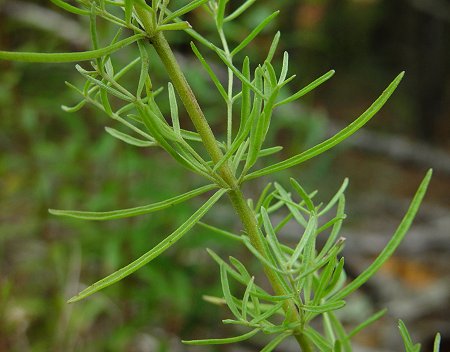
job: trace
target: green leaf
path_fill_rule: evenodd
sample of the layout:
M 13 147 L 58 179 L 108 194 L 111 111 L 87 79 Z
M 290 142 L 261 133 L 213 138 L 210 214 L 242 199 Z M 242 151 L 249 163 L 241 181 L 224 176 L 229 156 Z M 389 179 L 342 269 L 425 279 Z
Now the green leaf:
M 345 191 L 348 185 L 348 178 L 345 178 L 342 185 L 341 186 L 334 196 L 332 198 L 328 204 L 318 213 L 318 216 L 322 216 L 325 214 L 339 201 L 340 197 Z
M 61 0 L 50 0 L 52 3 L 61 8 L 71 13 L 81 15 L 90 15 L 90 11 L 81 9 L 77 7 L 71 5 Z
M 311 327 L 307 326 L 304 331 L 304 335 L 318 347 L 320 351 L 332 351 L 332 347 L 330 343 L 328 341 L 327 342 L 323 336 Z
M 315 208 L 311 199 L 307 193 L 295 179 L 291 178 L 290 179 L 291 184 L 303 200 L 305 203 L 307 207 L 310 212 L 314 212 L 315 210 Z
M 294 252 L 287 264 L 288 267 L 293 267 L 295 263 L 303 252 L 304 256 L 307 247 L 309 243 L 311 243 L 314 239 L 317 227 L 317 217 L 313 214 L 311 214 L 304 232 L 299 242 L 295 248 Z
M 137 34 L 113 44 L 100 49 L 80 52 L 60 53 L 44 53 L 22 52 L 16 52 L 0 51 L 0 59 L 23 62 L 46 63 L 53 63 L 74 62 L 92 60 L 112 53 L 136 41 L 145 37 L 143 34 Z
M 170 247 L 194 226 L 205 214 L 227 191 L 222 189 L 218 191 L 207 201 L 185 222 L 176 230 L 156 246 L 136 260 L 105 278 L 95 283 L 79 293 L 79 294 L 69 299 L 68 303 L 76 302 L 81 300 L 104 288 L 116 283 L 137 270 L 158 256 Z
M 256 86 L 252 84 L 249 79 L 234 66 L 223 52 L 223 51 L 217 48 L 210 45 L 210 48 L 216 52 L 216 53 L 219 57 L 243 84 L 248 86 L 251 90 L 257 94 L 260 98 L 265 99 L 265 97 L 261 90 L 256 87 Z
M 79 102 L 79 103 L 72 107 L 70 107 L 63 105 L 61 106 L 62 110 L 66 112 L 73 113 L 78 111 L 82 108 L 83 108 L 86 103 L 86 100 L 83 100 Z
M 381 95 L 361 116 L 348 126 L 327 140 L 311 148 L 306 151 L 281 162 L 275 164 L 256 171 L 245 176 L 244 180 L 249 180 L 276 172 L 286 169 L 304 162 L 324 152 L 338 144 L 352 135 L 369 121 L 381 108 L 385 104 L 400 82 L 405 72 L 401 72 Z
M 285 51 L 283 55 L 282 69 L 280 75 L 278 82 L 278 86 L 279 84 L 280 86 L 285 82 L 288 71 L 289 65 L 289 55 L 287 51 Z
M 244 295 L 242 301 L 242 319 L 246 320 L 247 318 L 247 312 L 250 294 L 252 289 L 253 289 L 254 279 L 254 277 L 252 277 L 248 283 L 248 284 L 244 293 Z
M 408 331 L 403 321 L 399 319 L 399 323 L 398 325 L 400 332 L 401 335 L 404 342 L 406 352 L 420 352 L 420 349 L 421 345 L 419 344 L 414 344 Z
M 141 67 L 138 85 L 136 96 L 140 98 L 146 82 L 148 77 L 148 72 L 150 63 L 150 59 L 148 51 L 146 47 L 148 45 L 147 41 L 139 40 L 138 43 L 137 41 L 140 54 L 141 63 Z
M 367 327 L 371 324 L 378 320 L 383 316 L 384 316 L 387 311 L 387 309 L 383 309 L 373 315 L 360 324 L 351 331 L 348 335 L 348 340 L 352 339 L 354 336 Z
M 263 206 L 260 211 L 262 216 L 263 223 L 266 234 L 267 240 L 277 262 L 279 266 L 283 267 L 285 264 L 285 260 L 286 258 L 283 252 L 274 230 L 271 223 L 268 213 Z
M 335 341 L 335 345 L 338 344 L 341 352 L 352 352 L 352 347 L 349 340 L 348 336 L 342 324 L 333 312 L 327 312 L 329 313 L 325 313 L 328 317 L 333 329 L 338 337 L 338 341 Z
M 265 62 L 271 62 L 274 56 L 278 46 L 281 35 L 280 31 L 276 31 L 278 32 L 276 33 L 269 49 L 268 55 L 267 56 Z
M 275 338 L 260 351 L 261 352 L 270 352 L 274 350 L 278 345 L 288 337 L 292 335 L 292 333 L 290 332 L 285 332 L 279 335 Z
M 398 227 L 393 236 L 386 246 L 372 264 L 354 280 L 343 289 L 336 294 L 333 298 L 335 300 L 344 298 L 356 290 L 378 271 L 378 270 L 390 257 L 401 243 L 412 223 L 422 201 L 424 197 L 432 175 L 432 171 L 430 168 L 420 185 L 415 195 L 405 216 Z
M 207 2 L 209 0 L 193 0 L 195 1 L 191 1 L 186 5 L 170 14 L 164 19 L 163 23 L 167 23 L 201 6 Z
M 256 317 L 249 323 L 254 324 L 258 324 L 269 318 L 276 313 L 281 310 L 284 304 L 284 302 L 279 302 L 271 308 L 267 310 Z
M 328 71 L 328 72 L 312 82 L 302 89 L 298 91 L 298 92 L 287 98 L 275 104 L 275 107 L 277 107 L 294 101 L 297 100 L 308 93 L 313 90 L 333 76 L 335 72 L 334 70 L 333 70 Z
M 157 31 L 171 31 L 184 30 L 192 28 L 189 22 L 183 21 L 181 22 L 180 22 L 165 24 L 160 25 L 157 27 Z
M 245 334 L 238 336 L 229 338 L 215 339 L 193 340 L 183 340 L 181 341 L 185 344 L 192 345 L 206 345 L 227 344 L 234 343 L 243 341 L 249 339 L 255 335 L 261 330 L 259 329 L 255 329 Z
M 280 13 L 280 11 L 276 11 L 264 19 L 244 40 L 243 39 L 240 43 L 236 48 L 232 50 L 231 55 L 232 56 L 236 55 L 236 54 L 247 46 L 264 28 Z
M 131 24 L 133 13 L 133 0 L 124 0 L 124 6 L 125 16 L 125 20 L 128 25 L 132 25 Z
M 158 144 L 154 141 L 147 141 L 136 138 L 124 133 L 117 130 L 109 127 L 105 127 L 106 132 L 110 134 L 112 136 L 128 144 L 139 147 L 150 147 L 155 146 Z
M 338 300 L 340 301 L 334 301 L 321 304 L 317 305 L 304 305 L 300 308 L 306 311 L 321 314 L 325 312 L 334 311 L 340 309 L 344 307 L 346 303 L 342 300 Z
M 224 18 L 224 22 L 232 21 L 246 11 L 250 6 L 254 4 L 256 0 L 247 0 L 233 12 L 231 14 Z
M 223 23 L 224 21 L 226 4 L 227 4 L 229 0 L 217 0 L 218 6 L 217 5 L 216 20 L 217 28 L 220 29 L 223 27 Z
M 221 95 L 225 101 L 228 101 L 228 97 L 227 93 L 219 80 L 208 63 L 206 61 L 198 49 L 192 41 L 191 43 L 191 47 L 194 53 L 197 57 L 215 85 Z
M 229 308 L 234 315 L 238 319 L 242 318 L 241 314 L 238 309 L 235 303 L 234 302 L 234 298 L 232 295 L 230 290 L 228 278 L 227 271 L 226 267 L 222 264 L 220 266 L 220 274 L 222 286 L 222 290 L 224 295 L 224 298 Z
M 204 186 L 175 197 L 159 202 L 148 205 L 133 208 L 103 212 L 76 211 L 74 210 L 61 210 L 49 209 L 49 212 L 54 215 L 63 216 L 86 220 L 105 220 L 125 218 L 154 212 L 165 209 L 190 199 L 217 188 L 218 187 L 212 184 L 210 185 Z
M 129 93 L 130 94 L 125 94 L 116 89 L 115 89 L 101 81 L 91 76 L 90 75 L 91 72 L 85 70 L 79 65 L 75 65 L 76 69 L 89 81 L 96 85 L 101 89 L 105 90 L 109 93 L 121 99 L 130 102 L 134 101 L 134 97 Z
M 440 348 L 441 336 L 439 333 L 437 333 L 435 338 L 433 348 L 433 352 L 439 352 Z
M 173 129 L 176 134 L 181 136 L 180 122 L 179 121 L 178 106 L 174 89 L 172 83 L 169 82 L 168 84 L 169 102 Z

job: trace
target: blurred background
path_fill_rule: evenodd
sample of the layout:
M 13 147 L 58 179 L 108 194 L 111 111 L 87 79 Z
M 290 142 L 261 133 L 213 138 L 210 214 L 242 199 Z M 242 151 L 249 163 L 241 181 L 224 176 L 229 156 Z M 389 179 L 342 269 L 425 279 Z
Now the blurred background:
M 179 339 L 232 335 L 232 328 L 219 324 L 229 313 L 202 300 L 202 295 L 220 295 L 218 270 L 205 252 L 206 246 L 225 256 L 232 254 L 248 263 L 251 259 L 246 251 L 234 243 L 214 236 L 197 226 L 178 245 L 125 280 L 78 304 L 66 305 L 67 297 L 141 255 L 188 217 L 201 202 L 201 198 L 177 206 L 172 210 L 135 218 L 100 223 L 67 220 L 48 215 L 47 208 L 107 210 L 147 204 L 182 193 L 200 184 L 199 178 L 187 174 L 161 152 L 131 147 L 114 139 L 103 130 L 114 123 L 90 106 L 74 114 L 63 113 L 59 105 L 76 103 L 78 98 L 63 82 L 83 83 L 72 64 L 49 65 L 0 62 L 0 351 L 108 351 L 157 352 L 200 351 L 250 352 L 259 350 L 263 342 L 253 341 L 238 346 L 191 349 L 180 344 Z M 272 142 L 285 147 L 278 159 L 292 155 L 330 136 L 361 114 L 401 70 L 407 74 L 392 98 L 371 123 L 344 144 L 314 160 L 273 178 L 286 185 L 287 176 L 295 177 L 308 190 L 320 189 L 319 199 L 325 201 L 337 190 L 345 177 L 351 178 L 347 196 L 348 217 L 342 233 L 347 239 L 345 255 L 349 277 L 360 273 L 383 247 L 395 229 L 426 170 L 431 167 L 435 170 L 431 186 L 411 231 L 391 261 L 359 292 L 353 295 L 342 316 L 349 328 L 385 306 L 390 313 L 355 339 L 355 351 L 402 351 L 396 320 L 402 317 L 417 342 L 422 342 L 424 351 L 430 351 L 435 332 L 442 332 L 442 351 L 449 351 L 450 323 L 449 227 L 450 216 L 450 0 L 319 0 L 315 1 L 271 0 L 256 2 L 252 10 L 226 29 L 234 46 L 267 15 L 280 8 L 281 14 L 246 52 L 254 63 L 263 61 L 276 29 L 281 29 L 282 37 L 276 63 L 280 62 L 284 50 L 290 51 L 290 73 L 298 76 L 291 89 L 298 89 L 330 69 L 336 69 L 335 77 L 299 102 L 278 111 L 273 123 Z M 0 49 L 7 50 L 54 52 L 89 49 L 88 21 L 64 12 L 48 2 L 0 0 Z M 216 133 L 224 132 L 223 105 L 187 45 L 187 37 L 178 33 L 169 37 Z M 232 225 L 233 214 L 224 201 L 215 207 L 205 221 L 239 232 L 239 227 Z M 213 26 L 201 10 L 188 19 L 200 32 L 213 34 Z M 267 180 L 260 180 L 246 187 L 246 195 L 255 199 Z M 108 23 L 97 22 L 105 45 L 115 32 Z M 160 86 L 168 81 L 156 59 L 150 65 Z M 124 63 L 137 56 L 135 49 L 122 50 L 116 61 Z M 280 351 L 296 351 L 295 345 L 286 344 Z M 217 67 L 218 76 L 225 74 Z

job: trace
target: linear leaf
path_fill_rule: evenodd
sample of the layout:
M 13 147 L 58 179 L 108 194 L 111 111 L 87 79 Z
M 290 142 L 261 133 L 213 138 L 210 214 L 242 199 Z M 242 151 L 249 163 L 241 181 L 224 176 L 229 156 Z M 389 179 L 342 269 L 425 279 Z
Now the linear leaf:
M 268 54 L 266 58 L 265 62 L 271 62 L 274 56 L 278 46 L 281 35 L 280 31 L 276 31 L 278 32 L 276 33 L 269 49 Z
M 373 323 L 379 319 L 383 316 L 384 316 L 387 311 L 386 307 L 385 309 L 382 310 L 376 313 L 367 319 L 352 330 L 348 335 L 347 339 L 351 339 L 358 333 L 364 329 L 368 326 Z
M 71 5 L 61 0 L 50 0 L 52 3 L 61 8 L 71 13 L 77 14 L 80 15 L 90 15 L 90 11 L 81 9 L 77 7 Z
M 286 332 L 279 335 L 275 338 L 260 351 L 261 352 L 270 352 L 274 350 L 281 342 L 289 336 L 292 335 L 291 332 Z
M 172 206 L 180 203 L 214 189 L 218 187 L 212 184 L 210 185 L 204 186 L 181 195 L 159 202 L 148 205 L 133 208 L 103 212 L 76 211 L 74 210 L 61 210 L 49 209 L 49 212 L 54 215 L 63 216 L 86 220 L 105 220 L 125 218 L 150 213 L 171 207 Z
M 136 95 L 139 99 L 141 97 L 143 89 L 144 89 L 145 83 L 147 80 L 149 67 L 150 63 L 150 59 L 148 51 L 146 47 L 146 42 L 142 40 L 143 41 L 140 40 L 136 43 L 138 43 L 139 53 L 140 51 L 141 67 L 140 74 L 137 91 Z
M 319 305 L 305 305 L 300 308 L 302 309 L 309 312 L 318 313 L 322 313 L 330 311 L 334 311 L 341 308 L 345 306 L 345 301 L 341 300 L 340 301 L 336 301 L 324 303 Z
M 228 278 L 227 271 L 226 267 L 222 264 L 220 266 L 220 275 L 221 279 L 222 289 L 224 296 L 225 302 L 226 300 L 227 305 L 236 318 L 240 319 L 241 315 L 235 303 L 234 302 L 233 297 L 230 290 Z
M 177 135 L 181 135 L 181 132 L 179 119 L 178 106 L 174 89 L 172 83 L 169 82 L 168 85 L 169 101 L 171 116 L 172 122 L 172 126 L 174 131 Z
M 310 212 L 314 212 L 315 210 L 315 208 L 311 199 L 307 193 L 295 179 L 291 178 L 290 179 L 291 184 L 303 200 L 305 203 L 307 207 Z
M 285 257 L 272 225 L 268 214 L 265 208 L 263 206 L 260 211 L 262 216 L 262 219 L 268 243 L 277 261 L 280 266 L 284 266 L 285 262 Z
M 206 345 L 227 344 L 234 343 L 243 341 L 248 339 L 252 337 L 257 334 L 260 330 L 261 329 L 254 329 L 248 333 L 238 336 L 229 338 L 215 339 L 193 340 L 183 340 L 181 341 L 185 344 L 192 345 Z
M 320 351 L 332 351 L 332 347 L 330 343 L 327 341 L 325 339 L 322 335 L 311 327 L 308 326 L 304 331 L 304 334 L 318 347 Z
M 224 18 L 224 22 L 232 21 L 233 20 L 239 16 L 248 9 L 251 5 L 255 3 L 256 0 L 248 0 L 240 6 L 233 12 L 231 14 Z
M 117 130 L 109 127 L 105 127 L 106 132 L 110 134 L 112 136 L 126 143 L 134 146 L 143 147 L 148 147 L 155 146 L 158 144 L 154 141 L 147 141 L 136 138 L 124 133 Z
M 163 23 L 167 23 L 191 11 L 207 2 L 209 0 L 195 0 L 188 3 L 188 4 L 181 8 L 175 11 L 169 15 L 164 19 Z
M 242 319 L 246 320 L 247 318 L 247 312 L 250 294 L 251 291 L 253 287 L 254 281 L 254 277 L 252 277 L 248 284 L 246 289 L 242 300 Z
M 434 341 L 433 348 L 433 352 L 439 352 L 440 348 L 441 337 L 440 333 L 437 333 Z
M 420 350 L 420 344 L 414 344 L 404 322 L 401 320 L 399 320 L 398 325 L 400 332 L 401 335 L 404 342 L 406 352 L 419 352 Z
M 329 319 L 334 331 L 335 331 L 338 338 L 338 339 L 335 343 L 335 349 L 338 345 L 338 351 L 347 352 L 352 352 L 352 348 L 350 343 L 348 340 L 348 336 L 341 322 L 340 321 L 333 312 L 327 312 L 329 313 L 325 313 Z
M 113 88 L 107 84 L 91 76 L 90 77 L 89 71 L 84 70 L 81 66 L 77 64 L 75 67 L 86 79 L 98 86 L 102 89 L 106 90 L 109 93 L 123 100 L 130 102 L 132 102 L 134 98 L 131 94 L 125 94 Z
M 375 274 L 378 270 L 390 257 L 400 244 L 410 227 L 424 197 L 432 175 L 432 171 L 430 168 L 420 185 L 414 197 L 406 214 L 389 242 L 372 264 L 354 280 L 343 289 L 336 294 L 333 298 L 335 300 L 344 298 L 364 284 L 367 280 Z
M 333 76 L 335 72 L 334 70 L 333 70 L 328 71 L 328 72 L 312 82 L 305 87 L 300 90 L 296 93 L 289 97 L 275 104 L 275 107 L 283 105 L 291 102 L 297 100 L 311 91 L 329 79 Z
M 184 30 L 192 28 L 188 21 L 182 21 L 180 22 L 172 23 L 159 25 L 157 28 L 157 31 L 171 31 Z
M 321 143 L 311 148 L 304 152 L 283 161 L 248 174 L 243 180 L 248 180 L 276 172 L 286 169 L 304 162 L 324 152 L 338 144 L 352 135 L 369 121 L 382 107 L 393 93 L 403 77 L 404 73 L 402 71 L 394 80 L 374 103 L 359 117 L 353 122 L 332 137 Z
M 136 41 L 145 37 L 143 34 L 136 34 L 109 46 L 95 50 L 78 52 L 60 53 L 46 53 L 24 52 L 16 52 L 0 51 L 0 59 L 23 62 L 46 63 L 52 63 L 75 62 L 95 59 L 112 53 Z
M 247 46 L 264 28 L 280 13 L 280 11 L 276 11 L 270 15 L 263 20 L 245 39 L 241 41 L 239 45 L 234 49 L 232 50 L 231 55 L 232 56 L 236 55 L 236 54 Z
M 197 57 L 215 85 L 221 95 L 225 101 L 228 101 L 228 96 L 223 86 L 210 66 L 203 57 L 198 49 L 192 41 L 191 43 L 191 47 L 194 53 Z
M 321 216 L 325 214 L 339 201 L 340 197 L 345 191 L 348 185 L 348 178 L 345 178 L 342 185 L 326 206 L 318 213 L 318 216 Z
M 131 263 L 103 279 L 95 283 L 79 293 L 79 294 L 69 299 L 68 303 L 71 303 L 79 301 L 102 289 L 115 283 L 134 272 L 158 256 L 170 247 L 195 225 L 205 214 L 227 191 L 227 190 L 222 189 L 218 191 L 207 201 L 185 222 L 181 226 L 152 249 Z
M 66 112 L 73 113 L 78 111 L 82 108 L 83 108 L 86 103 L 86 100 L 83 100 L 79 102 L 79 103 L 74 106 L 70 107 L 63 105 L 61 106 L 62 110 Z

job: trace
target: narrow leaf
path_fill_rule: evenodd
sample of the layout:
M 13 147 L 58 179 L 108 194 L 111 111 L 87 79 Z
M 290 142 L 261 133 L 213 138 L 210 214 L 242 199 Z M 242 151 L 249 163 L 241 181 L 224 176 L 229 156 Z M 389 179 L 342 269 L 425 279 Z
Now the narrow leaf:
M 174 89 L 172 83 L 169 82 L 168 84 L 169 102 L 173 129 L 176 134 L 181 135 L 180 123 L 179 121 L 178 106 Z
M 157 28 L 157 31 L 171 31 L 184 30 L 192 28 L 188 21 L 181 21 L 183 22 L 179 22 L 166 24 L 159 25 Z
M 248 333 L 238 336 L 229 338 L 215 339 L 193 340 L 183 340 L 181 341 L 185 344 L 192 345 L 206 345 L 227 344 L 234 343 L 243 341 L 249 339 L 255 335 L 261 330 L 259 329 L 254 329 Z
M 245 2 L 240 6 L 233 12 L 231 14 L 224 18 L 224 22 L 232 21 L 246 11 L 250 6 L 254 4 L 256 0 L 248 0 Z
M 387 309 L 383 309 L 370 317 L 353 329 L 348 335 L 348 340 L 352 339 L 358 333 L 363 330 L 371 324 L 378 320 L 383 316 L 384 316 L 387 311 Z
M 247 175 L 243 180 L 248 180 L 283 170 L 304 162 L 324 152 L 338 144 L 352 135 L 369 121 L 381 108 L 383 106 L 399 84 L 405 72 L 401 72 L 382 94 L 358 119 L 332 137 L 300 154 L 278 163 L 256 171 Z
M 332 347 L 330 343 L 327 341 L 325 339 L 322 335 L 311 327 L 307 326 L 304 332 L 304 333 L 308 338 L 311 341 L 318 347 L 320 351 L 332 351 Z
M 227 272 L 226 268 L 222 263 L 220 266 L 220 274 L 222 286 L 222 290 L 224 295 L 224 298 L 227 304 L 227 305 L 235 317 L 239 319 L 242 317 L 241 314 L 238 309 L 234 302 L 233 297 L 230 290 Z
M 269 49 L 269 51 L 265 61 L 270 63 L 272 60 L 274 56 L 278 46 L 281 35 L 280 31 L 276 31 L 278 32 L 276 33 Z
M 79 102 L 79 103 L 72 107 L 70 107 L 63 105 L 61 106 L 62 110 L 66 112 L 73 113 L 78 111 L 86 104 L 86 100 L 83 100 Z
M 150 63 L 150 59 L 149 54 L 146 47 L 146 41 L 140 40 L 138 42 L 137 41 L 140 54 L 141 63 L 141 67 L 138 85 L 136 96 L 139 98 L 141 97 L 143 89 L 144 89 L 146 81 L 147 81 L 148 73 Z
M 270 352 L 274 350 L 278 345 L 288 337 L 291 336 L 291 332 L 286 332 L 279 335 L 275 338 L 260 351 L 261 352 Z
M 171 198 L 167 200 L 143 206 L 133 208 L 103 212 L 93 212 L 69 210 L 61 210 L 49 209 L 49 212 L 54 215 L 63 216 L 86 220 L 104 220 L 117 219 L 146 214 L 165 209 L 190 199 L 217 188 L 217 186 L 212 184 L 210 185 L 204 186 L 181 195 Z
M 296 93 L 289 97 L 275 104 L 275 107 L 283 105 L 299 99 L 300 98 L 316 88 L 323 83 L 329 79 L 333 76 L 335 72 L 334 70 L 331 70 L 325 74 L 312 82 L 302 89 Z
M 386 262 L 398 247 L 405 236 L 411 225 L 422 201 L 424 197 L 432 175 L 432 170 L 430 169 L 421 183 L 415 195 L 405 216 L 398 227 L 393 236 L 386 246 L 372 264 L 354 280 L 343 289 L 336 294 L 333 298 L 335 300 L 344 298 L 357 289 L 376 273 L 381 266 Z
M 61 0 L 49 0 L 57 6 L 71 13 L 81 15 L 90 15 L 90 11 L 81 9 L 77 7 L 71 5 Z
M 156 246 L 136 260 L 126 266 L 103 279 L 95 283 L 84 290 L 77 295 L 71 298 L 68 303 L 76 302 L 81 300 L 106 287 L 116 283 L 137 270 L 158 256 L 170 247 L 194 226 L 217 201 L 228 191 L 222 189 L 218 191 L 207 201 L 184 223 L 176 230 Z
M 343 308 L 345 305 L 345 301 L 341 300 L 337 301 L 329 302 L 318 305 L 305 305 L 300 308 L 306 311 L 320 314 L 325 313 L 323 312 L 334 311 Z
M 221 95 L 225 101 L 229 100 L 227 93 L 219 80 L 208 63 L 206 61 L 198 49 L 192 41 L 191 43 L 191 47 L 194 53 L 197 57 L 215 85 Z
M 300 196 L 304 201 L 307 207 L 310 212 L 314 212 L 315 210 L 315 208 L 311 199 L 307 193 L 295 179 L 291 178 L 290 179 L 291 184 Z
M 117 130 L 109 127 L 105 127 L 106 132 L 110 134 L 112 136 L 128 144 L 139 147 L 150 147 L 155 146 L 158 144 L 154 141 L 147 141 L 136 138 L 124 133 Z
M 236 48 L 232 50 L 231 55 L 232 56 L 236 55 L 236 54 L 247 46 L 264 28 L 278 15 L 280 11 L 276 11 L 264 19 L 244 40 L 243 39 L 240 43 Z
M 439 352 L 440 348 L 441 336 L 439 333 L 437 333 L 435 338 L 433 348 L 433 352 Z
M 5 60 L 24 62 L 47 63 L 56 63 L 85 61 L 95 59 L 112 53 L 140 39 L 144 38 L 144 35 L 140 34 L 136 34 L 109 46 L 100 49 L 80 52 L 58 53 L 44 53 L 22 52 L 16 52 L 0 51 L 0 59 Z
M 164 19 L 163 23 L 167 23 L 185 14 L 206 3 L 209 0 L 193 0 L 195 1 L 191 1 L 186 5 L 170 14 Z

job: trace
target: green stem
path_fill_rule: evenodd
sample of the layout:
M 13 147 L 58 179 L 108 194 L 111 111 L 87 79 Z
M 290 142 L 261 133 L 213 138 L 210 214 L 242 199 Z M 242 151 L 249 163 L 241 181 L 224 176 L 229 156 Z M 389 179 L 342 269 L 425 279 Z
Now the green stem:
M 158 55 L 163 63 L 172 82 L 189 116 L 202 139 L 204 146 L 214 163 L 219 162 L 223 156 L 223 154 L 213 133 L 173 53 L 169 45 L 162 32 L 158 32 L 150 39 Z M 239 217 L 248 236 L 252 244 L 263 256 L 267 256 L 261 236 L 261 231 L 258 225 L 255 214 L 249 207 L 236 179 L 227 163 L 223 163 L 219 171 L 221 175 L 230 188 L 228 194 L 234 209 Z M 264 271 L 277 295 L 285 295 L 289 294 L 284 287 L 277 273 L 269 267 L 264 267 Z M 293 300 L 285 300 L 284 308 L 288 321 L 295 322 L 302 319 Z M 311 352 L 312 348 L 300 329 L 294 335 L 298 342 L 303 352 Z

